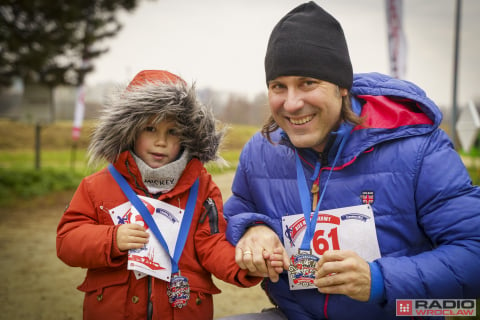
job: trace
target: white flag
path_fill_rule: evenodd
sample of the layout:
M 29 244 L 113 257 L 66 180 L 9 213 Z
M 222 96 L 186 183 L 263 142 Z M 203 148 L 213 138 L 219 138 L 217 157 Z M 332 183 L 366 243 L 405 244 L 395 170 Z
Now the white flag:
M 403 0 L 386 0 L 387 25 L 388 29 L 388 37 L 390 68 L 390 76 L 401 79 L 405 78 L 406 66 L 406 42 L 402 24 L 403 16 L 402 12 L 403 10 Z
M 83 122 L 85 106 L 85 89 L 83 84 L 79 86 L 78 85 L 76 92 L 76 101 L 75 105 L 74 118 L 72 132 L 72 139 L 75 141 L 79 139 L 82 126 Z

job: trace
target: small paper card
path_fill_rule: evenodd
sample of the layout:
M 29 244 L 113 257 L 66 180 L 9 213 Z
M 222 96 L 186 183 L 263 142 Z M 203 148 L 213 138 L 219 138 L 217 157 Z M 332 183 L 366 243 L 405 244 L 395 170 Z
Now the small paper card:
M 373 261 L 381 256 L 376 233 L 374 216 L 373 211 L 370 205 L 361 205 L 324 211 L 319 211 L 314 235 L 310 245 L 311 251 L 309 254 L 320 258 L 326 250 L 352 250 L 367 261 Z M 303 214 L 297 214 L 282 217 L 282 227 L 284 231 L 284 243 L 287 253 L 290 257 L 289 280 L 291 290 L 308 289 L 316 288 L 313 282 L 314 281 L 312 259 L 304 252 L 299 252 L 300 247 L 305 233 L 306 226 L 305 219 Z
M 135 223 L 143 226 L 150 235 L 149 241 L 143 248 L 129 250 L 128 257 L 128 269 L 133 271 L 137 279 L 141 278 L 148 275 L 170 282 L 172 270 L 171 258 L 168 252 L 163 248 L 158 240 L 143 219 L 141 215 L 129 201 L 110 210 L 109 212 L 112 219 L 115 224 Z M 161 201 L 147 197 L 139 196 L 140 200 L 144 203 L 160 231 L 168 246 L 169 252 L 173 253 L 174 251 L 180 227 L 183 217 L 184 210 Z

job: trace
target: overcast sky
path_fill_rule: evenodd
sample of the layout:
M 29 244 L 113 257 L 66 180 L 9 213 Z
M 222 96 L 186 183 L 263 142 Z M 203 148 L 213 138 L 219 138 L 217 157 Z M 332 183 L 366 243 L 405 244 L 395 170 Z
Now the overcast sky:
M 87 77 L 87 84 L 92 85 L 104 82 L 126 83 L 139 71 L 145 69 L 165 69 L 181 75 L 187 82 L 195 81 L 199 88 L 209 87 L 215 90 L 225 90 L 250 95 L 266 91 L 263 62 L 268 38 L 273 27 L 286 13 L 304 1 L 286 0 L 163 0 L 149 1 L 143 0 L 133 13 L 119 15 L 125 27 L 117 36 L 106 43 L 110 51 L 95 61 L 96 71 Z M 452 105 L 455 0 L 404 0 L 403 21 L 407 44 L 407 66 L 406 79 L 414 82 L 423 88 L 434 101 L 443 106 Z M 347 38 L 354 72 L 389 72 L 385 6 L 385 0 L 320 0 L 315 1 L 338 19 L 342 25 Z M 461 106 L 476 97 L 480 99 L 480 0 L 463 0 L 460 51 L 458 101 Z

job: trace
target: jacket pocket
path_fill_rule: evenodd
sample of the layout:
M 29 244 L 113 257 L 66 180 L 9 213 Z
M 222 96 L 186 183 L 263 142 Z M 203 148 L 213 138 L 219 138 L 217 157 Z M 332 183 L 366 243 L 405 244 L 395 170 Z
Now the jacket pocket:
M 84 308 L 84 319 L 119 319 L 124 317 L 125 313 L 125 308 L 127 297 L 129 277 L 130 272 L 123 267 L 120 269 L 114 269 L 110 268 L 91 270 L 87 270 L 87 275 L 84 281 L 78 288 L 80 291 L 85 292 Z
M 191 291 L 189 300 L 186 307 L 180 308 L 173 308 L 173 319 L 186 319 L 205 320 L 209 320 L 213 319 L 213 300 L 212 295 L 207 293 L 195 291 Z

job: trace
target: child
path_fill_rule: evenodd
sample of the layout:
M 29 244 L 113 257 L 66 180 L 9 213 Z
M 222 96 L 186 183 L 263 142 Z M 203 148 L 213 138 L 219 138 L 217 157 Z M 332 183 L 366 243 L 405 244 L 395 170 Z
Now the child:
M 223 217 L 223 205 L 220 191 L 202 164 L 217 159 L 217 151 L 224 132 L 216 131 L 214 115 L 197 101 L 193 87 L 189 88 L 181 78 L 166 71 L 147 70 L 139 73 L 122 93 L 111 102 L 94 133 L 89 148 L 90 164 L 96 164 L 103 159 L 114 165 L 84 178 L 60 221 L 57 232 L 57 253 L 59 258 L 70 266 L 88 268 L 86 280 L 77 288 L 85 293 L 84 308 L 84 319 L 213 319 L 213 304 L 212 295 L 221 292 L 212 281 L 211 274 L 222 280 L 240 287 L 251 287 L 262 279 L 249 276 L 248 271 L 240 269 L 235 262 L 235 249 L 225 238 L 226 223 Z M 179 274 L 172 274 L 172 283 L 152 276 L 141 277 L 126 268 L 129 253 L 143 248 L 153 240 L 146 231 L 150 224 L 124 223 L 112 220 L 112 210 L 129 201 L 114 177 L 115 171 L 122 176 L 136 195 L 152 198 L 184 210 L 182 226 L 187 217 L 187 206 L 194 182 L 199 181 L 198 196 L 193 200 L 194 208 L 190 228 L 185 230 L 179 229 L 177 243 L 183 235 L 185 243 L 178 262 L 178 270 L 181 274 L 182 284 L 188 281 L 185 299 L 179 302 L 171 299 L 179 288 L 172 284 Z M 172 257 L 172 273 L 177 265 Z

